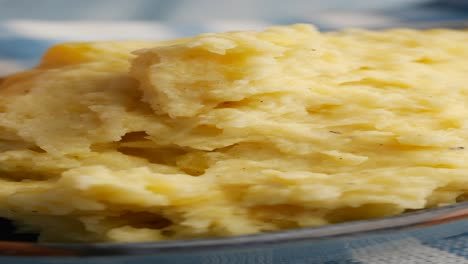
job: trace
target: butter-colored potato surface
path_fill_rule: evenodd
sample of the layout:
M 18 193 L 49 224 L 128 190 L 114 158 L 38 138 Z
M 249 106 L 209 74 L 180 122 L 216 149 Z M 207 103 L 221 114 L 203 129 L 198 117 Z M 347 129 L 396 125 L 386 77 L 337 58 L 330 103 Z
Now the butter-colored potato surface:
M 422 31 L 399 29 L 383 31 L 350 30 L 322 33 L 307 25 L 270 28 L 262 32 L 233 32 L 201 35 L 196 37 L 166 42 L 125 42 L 71 43 L 51 47 L 37 67 L 8 77 L 0 83 L 0 217 L 13 218 L 20 230 L 39 232 L 41 241 L 60 242 L 83 242 L 152 241 L 237 235 L 328 224 L 400 214 L 408 210 L 431 208 L 455 202 L 468 194 L 468 32 L 442 29 Z

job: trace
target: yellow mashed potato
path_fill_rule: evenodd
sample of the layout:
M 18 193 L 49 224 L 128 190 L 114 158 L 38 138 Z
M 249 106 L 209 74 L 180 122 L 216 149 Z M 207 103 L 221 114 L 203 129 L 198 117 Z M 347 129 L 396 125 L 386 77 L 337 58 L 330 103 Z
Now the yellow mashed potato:
M 7 77 L 0 86 L 0 216 L 15 220 L 21 230 L 39 232 L 41 241 L 95 242 L 100 241 L 151 241 L 247 234 L 320 225 L 399 214 L 408 210 L 428 208 L 453 203 L 468 193 L 468 32 L 451 30 L 416 31 L 403 29 L 383 31 L 350 30 L 339 32 L 321 33 L 307 24 L 285 27 L 275 27 L 262 32 L 234 32 L 204 35 L 170 42 L 72 43 L 51 47 L 38 67 Z

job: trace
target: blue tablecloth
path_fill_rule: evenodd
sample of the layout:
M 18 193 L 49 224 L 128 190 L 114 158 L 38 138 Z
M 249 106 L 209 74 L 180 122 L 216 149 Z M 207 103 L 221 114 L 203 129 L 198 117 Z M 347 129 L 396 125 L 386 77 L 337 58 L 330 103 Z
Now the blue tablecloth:
M 285 5 L 283 0 L 247 0 L 225 1 L 203 0 L 194 1 L 182 0 L 167 1 L 135 0 L 62 1 L 58 0 L 27 1 L 7 0 L 0 0 L 0 75 L 9 73 L 34 65 L 46 48 L 55 43 L 66 41 L 111 40 L 137 39 L 144 40 L 160 40 L 209 32 L 248 29 L 260 29 L 270 25 L 300 23 L 312 23 L 325 30 L 347 27 L 361 27 L 376 28 L 404 26 L 410 24 L 436 24 L 457 21 L 468 20 L 468 1 L 458 0 L 429 1 L 425 0 L 357 1 L 333 0 L 321 1 L 315 0 L 289 0 Z M 468 236 L 459 236 L 428 244 L 421 243 L 419 247 L 403 254 L 384 257 L 385 251 L 378 257 L 371 259 L 361 252 L 351 252 L 355 263 L 381 264 L 430 263 L 459 264 L 468 263 Z M 369 250 L 382 250 L 370 248 Z
M 434 23 L 452 21 L 468 20 L 468 0 L 391 0 L 387 1 L 365 0 L 354 1 L 338 0 L 289 0 L 286 5 L 283 0 L 241 0 L 231 1 L 199 0 L 195 1 L 183 0 L 88 0 L 74 1 L 46 0 L 34 1 L 0 0 L 0 76 L 34 65 L 46 48 L 55 43 L 66 41 L 107 40 L 140 39 L 160 40 L 203 33 L 229 30 L 260 29 L 270 25 L 300 23 L 312 23 L 324 30 L 346 27 L 363 27 L 374 28 L 404 26 L 408 24 Z

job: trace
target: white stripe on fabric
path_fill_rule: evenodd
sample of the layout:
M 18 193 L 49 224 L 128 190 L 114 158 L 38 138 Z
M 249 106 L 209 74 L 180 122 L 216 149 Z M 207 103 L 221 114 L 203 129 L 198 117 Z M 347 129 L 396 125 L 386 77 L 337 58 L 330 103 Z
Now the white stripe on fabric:
M 268 23 L 265 21 L 238 21 L 232 20 L 234 21 L 226 20 L 212 20 L 214 21 L 209 21 L 202 23 L 203 26 L 206 32 L 216 32 L 233 31 L 250 30 L 254 30 L 259 31 L 273 25 L 273 23 Z
M 152 22 L 127 21 L 123 22 L 75 21 L 67 21 L 55 22 L 27 20 L 13 20 L 5 22 L 4 27 L 20 36 L 38 39 L 42 39 L 66 41 L 82 41 L 127 40 L 165 40 L 178 37 L 172 29 L 168 26 L 160 23 Z
M 20 70 L 24 68 L 24 65 L 19 64 L 17 61 L 9 60 L 1 58 L 0 59 L 0 76 L 11 74 Z
M 381 26 L 392 27 L 390 26 L 395 25 L 400 21 L 395 17 L 391 17 L 379 14 L 367 12 L 357 12 L 332 11 L 321 14 L 316 14 L 310 18 L 310 22 L 314 23 L 314 21 L 320 22 L 320 24 L 328 28 L 339 28 L 362 27 L 383 27 Z

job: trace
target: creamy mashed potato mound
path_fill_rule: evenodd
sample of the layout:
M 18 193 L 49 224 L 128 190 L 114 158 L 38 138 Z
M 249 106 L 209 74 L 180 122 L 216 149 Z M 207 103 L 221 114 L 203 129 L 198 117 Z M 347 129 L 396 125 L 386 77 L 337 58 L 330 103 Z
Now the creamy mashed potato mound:
M 468 31 L 442 30 L 421 31 L 401 29 L 382 31 L 351 30 L 321 33 L 307 24 L 285 27 L 274 27 L 262 32 L 247 31 L 210 34 L 168 42 L 69 43 L 52 47 L 44 56 L 40 65 L 30 70 L 7 77 L 0 85 L 0 216 L 14 220 L 20 231 L 40 232 L 40 241 L 60 242 L 149 241 L 237 235 L 321 225 L 400 214 L 408 210 L 423 209 L 454 203 L 468 194 Z

